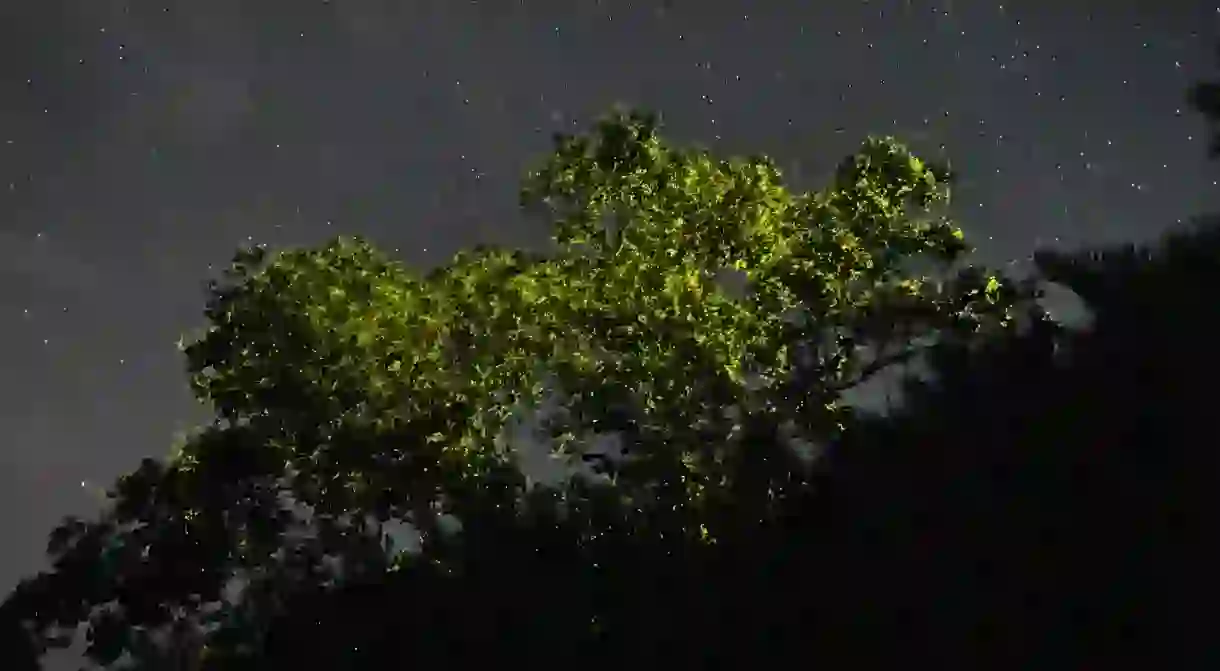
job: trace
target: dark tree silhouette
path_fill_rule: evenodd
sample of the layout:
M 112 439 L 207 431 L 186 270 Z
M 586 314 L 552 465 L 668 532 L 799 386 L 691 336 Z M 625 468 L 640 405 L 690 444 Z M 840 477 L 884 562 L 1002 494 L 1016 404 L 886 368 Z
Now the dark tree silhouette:
M 1220 81 L 1206 81 L 1195 84 L 1190 90 L 1188 96 L 1188 102 L 1207 119 L 1212 126 L 1213 133 L 1209 148 L 1212 157 L 1220 156 L 1220 135 L 1215 132 L 1220 121 Z M 1220 48 L 1216 53 L 1220 57 Z
M 1214 646 L 1204 613 L 1214 604 L 1208 586 L 1216 552 L 1210 538 L 1220 519 L 1220 457 L 1213 446 L 1210 407 L 1220 362 L 1208 337 L 1220 311 L 1201 289 L 1220 279 L 1220 229 L 1211 217 L 1195 230 L 1176 232 L 1157 245 L 1037 257 L 1042 276 L 1076 291 L 1092 313 L 1092 325 L 1077 332 L 1037 320 L 1025 334 L 997 337 L 979 349 L 948 345 L 932 355 L 931 375 L 909 381 L 905 408 L 836 444 L 827 466 L 831 483 L 819 504 L 833 509 L 839 534 L 825 540 L 844 558 L 839 576 L 857 575 L 850 568 L 880 559 L 886 578 L 869 587 L 888 611 L 908 608 L 907 620 L 892 627 L 914 650 L 968 660 L 972 647 L 980 658 L 1024 667 L 1066 663 L 1077 668 L 1134 661 L 1190 669 Z

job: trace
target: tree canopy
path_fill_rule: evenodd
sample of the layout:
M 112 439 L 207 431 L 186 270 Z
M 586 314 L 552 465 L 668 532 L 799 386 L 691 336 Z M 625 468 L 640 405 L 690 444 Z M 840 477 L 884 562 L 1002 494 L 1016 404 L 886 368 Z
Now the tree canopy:
M 555 250 L 547 253 L 479 247 L 422 276 L 389 259 L 364 240 L 342 238 L 314 249 L 242 249 L 223 278 L 209 285 L 205 330 L 182 345 L 193 390 L 215 409 L 217 420 L 188 439 L 166 460 L 149 459 L 115 484 L 111 504 L 97 521 L 69 519 L 50 538 L 53 569 L 19 585 L 8 606 L 30 625 L 36 648 L 63 644 L 60 633 L 88 621 L 91 659 L 112 666 L 126 652 L 151 669 L 169 648 L 232 668 L 240 658 L 256 664 L 272 622 L 297 595 L 351 591 L 353 585 L 402 573 L 456 605 L 463 590 L 481 583 L 475 559 L 489 552 L 510 566 L 512 554 L 554 552 L 550 576 L 632 567 L 641 582 L 732 551 L 782 516 L 786 503 L 808 491 L 812 470 L 794 445 L 833 443 L 854 420 L 841 395 L 891 364 L 908 360 L 932 344 L 1015 328 L 1016 306 L 1031 290 L 960 262 L 967 249 L 961 231 L 939 211 L 949 198 L 949 171 L 917 158 L 893 138 L 869 137 L 822 191 L 797 195 L 784 186 L 776 165 L 764 157 L 717 159 L 704 150 L 672 147 L 660 138 L 656 116 L 616 109 L 585 135 L 556 137 L 555 152 L 525 179 L 521 203 L 553 222 Z M 616 617 L 607 598 L 584 589 L 588 618 L 555 613 L 575 652 L 617 633 L 599 619 L 642 634 L 645 610 Z M 556 484 L 532 482 L 522 473 L 508 434 L 523 422 L 547 448 L 587 467 Z M 381 526 L 408 522 L 420 536 L 419 551 L 387 553 Z M 509 607 L 487 597 L 454 617 L 452 635 L 480 636 L 477 613 Z M 242 597 L 230 603 L 222 596 L 234 577 L 245 582 Z M 935 274 L 916 274 L 911 261 L 931 261 Z M 682 554 L 685 563 L 666 570 L 662 557 Z M 168 628 L 177 637 L 173 645 L 155 642 Z M 521 584 L 519 599 L 547 587 Z M 543 650 L 557 634 L 534 635 Z
M 664 142 L 654 115 L 616 110 L 582 136 L 557 136 L 553 153 L 524 180 L 521 202 L 553 226 L 555 245 L 547 252 L 478 247 L 425 274 L 413 272 L 362 240 L 347 237 L 313 249 L 245 249 L 207 293 L 206 329 L 182 343 L 192 387 L 217 415 L 164 459 L 147 459 L 114 484 L 106 510 L 95 520 L 69 518 L 50 535 L 51 569 L 23 581 L 0 607 L 0 644 L 13 668 L 34 669 L 43 650 L 67 645 L 76 626 L 87 626 L 90 660 L 106 669 L 358 668 L 395 663 L 675 664 L 726 668 L 780 657 L 1005 665 L 1201 662 L 1206 659 L 1209 551 L 1220 469 L 1209 443 L 1209 388 L 1220 368 L 1208 339 L 1216 310 L 1199 292 L 1218 276 L 1220 225 L 1208 219 L 1157 244 L 1037 256 L 1037 277 L 1021 284 L 964 263 L 968 244 L 944 212 L 952 175 L 889 138 L 869 137 L 819 192 L 793 194 L 766 157 L 722 159 Z M 924 370 L 906 374 L 904 403 L 884 418 L 853 411 L 843 396 L 892 365 L 918 360 Z M 1093 317 L 1087 329 L 1061 328 L 1033 303 L 1040 281 L 1064 284 L 1082 299 Z M 572 464 L 559 481 L 536 481 L 523 471 L 517 443 L 522 435 Z M 1200 84 L 1190 101 L 1212 121 L 1220 111 L 1215 84 Z M 401 522 L 418 532 L 419 543 L 400 551 L 386 531 Z
M 1003 650 L 1010 662 L 1198 659 L 1201 623 L 1174 610 L 1206 606 L 1200 591 L 1220 463 L 1198 440 L 1208 435 L 1206 387 L 1220 368 L 1206 340 L 1215 310 L 1195 293 L 1220 272 L 1215 222 L 1172 234 L 1159 244 L 1037 256 L 1038 279 L 1070 287 L 1091 310 L 1091 326 L 1077 331 L 1056 326 L 1031 301 L 1037 289 L 961 263 L 967 248 L 959 230 L 936 211 L 948 200 L 948 171 L 920 160 L 891 138 L 869 138 L 819 193 L 792 194 L 766 158 L 721 160 L 662 142 L 655 117 L 618 111 L 583 136 L 557 138 L 554 154 L 526 179 L 522 201 L 555 224 L 553 253 L 478 248 L 425 275 L 414 274 L 361 240 L 341 239 L 316 249 L 241 251 L 223 279 L 209 286 L 206 330 L 183 345 L 193 386 L 218 416 L 164 460 L 149 459 L 114 485 L 112 503 L 97 521 L 67 520 L 50 538 L 53 569 L 23 582 L 1 607 L 11 648 L 63 646 L 64 633 L 87 621 L 93 661 L 110 667 L 235 669 L 292 666 L 351 669 L 389 660 L 472 663 L 487 659 L 616 665 L 654 661 L 730 666 L 780 653 L 984 662 Z M 923 356 L 927 374 L 908 374 L 904 406 L 883 419 L 854 413 L 842 396 L 888 366 Z M 578 465 L 560 482 L 533 482 L 522 472 L 510 429 L 524 424 L 536 441 Z M 399 520 L 419 531 L 419 549 L 395 553 L 383 530 Z M 912 270 L 916 256 L 935 262 L 928 276 Z M 809 444 L 825 448 L 817 461 L 801 454 Z M 235 578 L 245 586 L 238 598 L 224 598 Z

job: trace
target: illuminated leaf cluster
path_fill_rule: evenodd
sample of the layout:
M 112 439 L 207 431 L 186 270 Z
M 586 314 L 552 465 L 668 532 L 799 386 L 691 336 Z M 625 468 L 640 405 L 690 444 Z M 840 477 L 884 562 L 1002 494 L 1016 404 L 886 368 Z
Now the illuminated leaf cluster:
M 214 286 L 209 331 L 186 349 L 195 388 L 228 419 L 267 417 L 281 423 L 299 478 L 314 481 L 314 491 L 395 492 L 390 498 L 410 508 L 410 497 L 438 497 L 455 511 L 463 504 L 452 492 L 514 470 L 513 456 L 498 439 L 516 411 L 558 398 L 565 411 L 547 421 L 555 449 L 582 454 L 592 433 L 616 433 L 632 456 L 612 468 L 618 489 L 639 508 L 659 478 L 685 482 L 684 493 L 665 504 L 697 507 L 710 492 L 732 488 L 734 456 L 746 417 L 764 415 L 772 424 L 795 423 L 803 437 L 825 440 L 843 425 L 840 393 L 881 367 L 883 345 L 909 349 L 920 337 L 951 327 L 975 328 L 995 316 L 1001 323 L 1015 294 L 996 277 L 970 269 L 947 283 L 909 274 L 904 264 L 921 255 L 947 266 L 967 251 L 960 230 L 932 212 L 949 198 L 947 173 L 916 158 L 892 138 L 869 138 L 822 192 L 795 195 L 784 186 L 778 169 L 766 158 L 719 160 L 700 150 L 672 148 L 661 141 L 655 116 L 617 111 L 585 136 L 557 137 L 555 153 L 526 179 L 521 201 L 553 220 L 557 253 L 546 255 L 484 247 L 461 253 L 424 277 L 390 261 L 365 241 L 340 239 L 320 248 L 266 255 L 257 249 L 238 257 L 225 284 Z M 330 494 L 340 510 L 362 505 L 362 499 Z M 736 275 L 745 284 L 734 289 L 726 279 Z M 392 463 L 396 481 L 380 475 Z

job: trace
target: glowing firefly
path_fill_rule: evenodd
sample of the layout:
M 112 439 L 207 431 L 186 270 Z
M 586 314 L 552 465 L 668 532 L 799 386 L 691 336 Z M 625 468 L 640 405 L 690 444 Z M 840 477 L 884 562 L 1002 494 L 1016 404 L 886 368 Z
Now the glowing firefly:
M 90 492 L 101 502 L 108 500 L 108 496 L 104 488 L 94 485 L 87 480 L 82 480 L 80 483 L 81 488 Z

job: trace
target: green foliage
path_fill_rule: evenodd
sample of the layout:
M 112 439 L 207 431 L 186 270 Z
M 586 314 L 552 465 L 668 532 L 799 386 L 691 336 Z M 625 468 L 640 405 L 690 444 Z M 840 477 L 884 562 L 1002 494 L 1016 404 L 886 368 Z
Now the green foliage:
M 91 591 L 41 613 L 40 626 L 75 623 L 89 615 L 77 605 L 119 600 L 117 615 L 95 616 L 94 633 L 112 632 L 92 653 L 103 664 L 136 647 L 134 634 L 177 617 L 198 617 L 232 575 L 251 579 L 250 597 L 214 616 L 229 623 L 209 640 L 213 656 L 254 644 L 285 594 L 335 582 L 320 557 L 338 554 L 374 573 L 432 564 L 442 577 L 460 569 L 462 553 L 513 532 L 573 550 L 610 531 L 698 546 L 730 543 L 777 515 L 779 503 L 808 485 L 803 466 L 780 433 L 822 443 L 836 440 L 853 422 L 841 395 L 892 363 L 908 360 L 934 339 L 968 339 L 1013 326 L 1014 306 L 1032 293 L 993 274 L 958 266 L 967 249 L 961 231 L 935 211 L 949 200 L 948 173 L 917 158 L 892 138 L 868 138 L 822 192 L 792 194 L 767 158 L 725 160 L 663 143 L 655 116 L 617 111 L 584 136 L 557 137 L 555 153 L 526 179 L 521 201 L 553 220 L 557 252 L 549 255 L 479 247 L 422 276 L 388 259 L 365 241 L 341 238 L 317 249 L 242 250 L 223 279 L 210 285 L 206 331 L 183 347 L 194 392 L 215 408 L 219 422 L 190 440 L 165 467 L 152 462 L 119 482 L 114 506 L 99 523 L 64 529 L 53 549 L 74 563 L 40 579 L 44 588 L 69 575 L 93 575 Z M 528 486 L 504 433 L 523 411 L 549 402 L 560 408 L 543 422 L 551 449 L 593 464 L 601 479 L 576 478 L 553 489 Z M 422 554 L 387 558 L 379 541 L 369 546 L 366 527 L 393 519 L 410 521 L 422 534 Z M 287 493 L 312 510 L 316 544 L 288 537 L 294 517 L 277 497 Z M 615 460 L 592 454 L 593 437 L 617 435 L 626 456 Z M 939 265 L 939 276 L 913 275 L 908 262 L 921 256 Z M 441 531 L 442 516 L 461 521 L 460 542 Z M 729 276 L 744 278 L 744 291 L 730 287 Z
M 940 175 L 891 139 L 871 139 L 841 167 L 833 185 L 823 193 L 796 196 L 782 186 L 777 168 L 765 159 L 718 161 L 704 153 L 665 147 L 648 115 L 609 117 L 590 136 L 558 138 L 556 153 L 526 181 L 524 203 L 544 204 L 553 215 L 560 253 L 549 258 L 493 248 L 464 253 L 423 279 L 383 257 L 365 242 L 340 240 L 321 249 L 289 251 L 269 260 L 256 253 L 238 257 L 228 285 L 216 289 L 208 314 L 214 327 L 186 350 L 195 389 L 227 419 L 274 417 L 296 444 L 290 457 L 301 479 L 324 484 L 317 497 L 345 510 L 368 505 L 357 493 L 373 488 L 396 501 L 482 480 L 512 463 L 496 440 L 518 404 L 537 405 L 550 390 L 559 392 L 569 413 L 551 428 L 563 449 L 579 450 L 585 432 L 605 426 L 629 435 L 638 460 L 616 474 L 629 495 L 658 478 L 657 468 L 680 470 L 689 487 L 680 500 L 695 506 L 707 489 L 726 486 L 731 477 L 703 447 L 724 441 L 730 429 L 720 416 L 725 407 L 763 408 L 802 423 L 806 433 L 825 435 L 843 421 L 837 393 L 859 381 L 863 346 L 887 339 L 908 343 L 934 329 L 1005 318 L 997 277 L 968 272 L 948 287 L 902 273 L 902 262 L 921 254 L 949 264 L 966 250 L 959 230 L 927 213 L 949 195 Z M 825 364 L 819 380 L 798 392 L 789 385 L 797 347 L 824 339 L 837 336 L 816 354 Z M 365 432 L 412 436 L 389 450 L 356 453 L 334 437 Z M 369 483 L 370 460 L 403 465 L 394 482 Z M 716 278 L 734 269 L 748 280 L 747 296 L 733 296 Z

